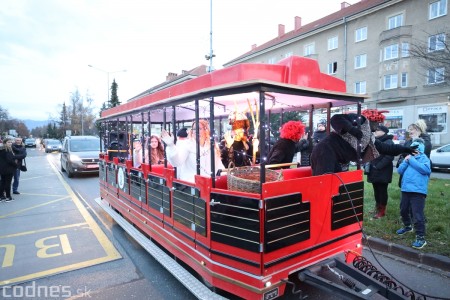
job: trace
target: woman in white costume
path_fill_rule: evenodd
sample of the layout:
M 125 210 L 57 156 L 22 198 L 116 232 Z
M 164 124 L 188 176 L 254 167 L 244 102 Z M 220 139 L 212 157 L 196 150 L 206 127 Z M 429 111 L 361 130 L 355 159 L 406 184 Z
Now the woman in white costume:
M 177 178 L 183 180 L 191 182 L 195 182 L 196 168 L 196 133 L 197 127 L 195 122 L 194 122 L 186 140 L 175 145 L 173 136 L 163 129 L 161 133 L 161 138 L 166 145 L 166 154 L 168 162 L 175 167 L 177 167 Z M 212 177 L 210 157 L 211 157 L 210 132 L 209 125 L 207 120 L 199 120 L 199 131 L 200 159 L 200 175 Z M 220 169 L 225 170 L 220 158 L 220 152 L 217 146 L 214 146 L 215 152 L 215 167 L 214 174 Z

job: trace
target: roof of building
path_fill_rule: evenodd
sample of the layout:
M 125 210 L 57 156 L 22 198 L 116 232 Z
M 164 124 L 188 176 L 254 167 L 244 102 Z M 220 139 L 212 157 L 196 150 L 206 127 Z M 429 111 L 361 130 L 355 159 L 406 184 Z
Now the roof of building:
M 224 66 L 232 64 L 240 59 L 248 56 L 289 40 L 306 34 L 321 28 L 342 20 L 358 13 L 365 11 L 382 4 L 393 0 L 362 0 L 352 5 L 345 2 L 342 3 L 342 8 L 338 11 L 308 24 L 303 25 L 298 28 L 284 34 L 280 35 L 273 39 L 259 46 L 254 47 L 249 51 L 234 59 L 224 64 Z
M 172 85 L 180 83 L 184 81 L 192 79 L 207 73 L 207 65 L 200 65 L 188 71 L 183 70 L 181 74 L 172 73 L 168 73 L 165 81 L 148 89 L 141 93 L 133 97 L 126 102 L 129 102 L 138 99 L 142 97 L 153 93 L 160 90 L 168 87 Z

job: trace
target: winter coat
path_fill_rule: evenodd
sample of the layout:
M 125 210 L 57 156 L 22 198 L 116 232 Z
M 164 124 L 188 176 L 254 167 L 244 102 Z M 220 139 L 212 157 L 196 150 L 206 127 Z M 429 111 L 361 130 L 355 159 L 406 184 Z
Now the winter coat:
M 427 195 L 429 177 L 431 173 L 431 164 L 429 159 L 424 153 L 420 153 L 415 156 L 411 155 L 408 161 L 404 160 L 396 171 L 402 176 L 401 187 L 401 192 L 412 192 L 419 193 Z
M 290 139 L 280 138 L 271 149 L 268 155 L 267 160 L 267 164 L 275 164 L 288 163 L 292 163 L 294 156 L 296 152 L 296 142 Z M 288 168 L 287 166 L 283 168 Z
M 371 166 L 370 168 L 370 172 L 367 177 L 367 181 L 371 183 L 390 183 L 392 180 L 393 167 L 393 163 L 394 156 L 390 155 L 381 154 L 380 156 L 370 162 Z M 392 140 L 394 136 L 386 134 L 376 139 L 383 143 L 390 145 L 394 144 Z
M 327 173 L 331 173 L 342 172 L 342 165 L 348 164 L 351 161 L 357 162 L 357 154 L 355 149 L 338 134 L 336 132 L 332 132 L 321 142 L 314 147 L 311 156 L 311 164 L 313 171 L 313 175 L 321 175 Z M 392 155 L 394 156 L 407 151 L 410 149 L 401 145 L 391 144 L 387 144 L 375 139 L 374 145 L 380 154 Z
M 27 152 L 25 146 L 23 145 L 17 145 L 13 143 L 12 145 L 12 149 L 15 157 L 17 160 L 17 166 L 20 167 L 23 165 L 23 158 L 24 160 L 27 155 Z
M 13 175 L 15 171 L 17 168 L 16 159 L 13 153 L 4 149 L 0 149 L 0 174 L 3 175 Z
M 313 134 L 312 141 L 314 146 L 324 139 L 328 134 L 325 130 L 323 131 L 316 130 Z
M 310 166 L 310 157 L 312 150 L 313 146 L 312 141 L 311 139 L 301 139 L 296 145 L 296 152 L 300 152 L 301 154 L 300 166 Z
M 224 166 L 228 167 L 230 162 L 232 161 L 236 167 L 245 166 L 250 166 L 252 158 L 253 152 L 253 148 L 251 144 L 247 143 L 248 148 L 246 151 L 243 141 L 237 141 L 235 140 L 230 148 L 223 147 L 221 151 L 221 159 Z

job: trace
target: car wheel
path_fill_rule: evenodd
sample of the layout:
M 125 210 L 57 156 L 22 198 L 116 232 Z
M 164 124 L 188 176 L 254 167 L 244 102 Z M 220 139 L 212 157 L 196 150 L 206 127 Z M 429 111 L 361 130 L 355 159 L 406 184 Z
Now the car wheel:
M 71 166 L 70 165 L 66 165 L 66 168 L 67 174 L 69 178 L 73 178 L 74 174 L 75 173 L 71 170 Z

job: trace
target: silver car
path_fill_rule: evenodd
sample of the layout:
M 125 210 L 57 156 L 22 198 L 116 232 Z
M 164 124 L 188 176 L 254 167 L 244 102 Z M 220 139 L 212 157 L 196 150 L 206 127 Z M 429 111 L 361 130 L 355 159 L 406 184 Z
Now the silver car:
M 432 164 L 432 169 L 443 170 L 450 170 L 450 144 L 447 144 L 431 151 L 430 155 L 430 159 Z
M 65 137 L 62 148 L 60 161 L 61 165 L 61 171 L 66 172 L 69 178 L 73 177 L 76 174 L 86 173 L 89 174 L 99 174 L 99 168 L 100 140 L 98 137 L 90 136 L 72 136 L 70 137 Z

